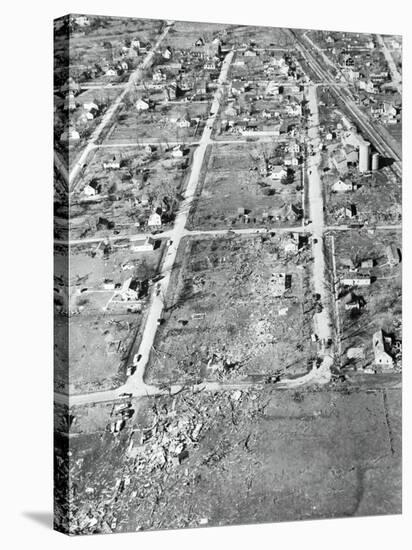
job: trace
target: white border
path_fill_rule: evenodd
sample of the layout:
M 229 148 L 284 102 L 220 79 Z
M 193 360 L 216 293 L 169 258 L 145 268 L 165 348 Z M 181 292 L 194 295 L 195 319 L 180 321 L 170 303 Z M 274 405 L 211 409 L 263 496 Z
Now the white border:
M 6 547 L 67 548 L 71 546 L 103 549 L 121 545 L 157 548 L 250 548 L 258 544 L 280 548 L 375 548 L 406 548 L 407 523 L 411 518 L 407 497 L 410 493 L 410 479 L 406 467 L 404 474 L 404 516 L 302 522 L 225 528 L 89 537 L 70 539 L 44 526 L 44 513 L 51 513 L 52 471 L 52 292 L 52 195 L 51 191 L 52 155 L 52 19 L 67 13 L 83 13 L 166 18 L 278 26 L 402 34 L 404 42 L 404 101 L 409 101 L 410 54 L 409 39 L 411 16 L 405 2 L 394 0 L 390 2 L 351 0 L 298 0 L 286 2 L 223 0 L 151 2 L 94 0 L 48 2 L 11 2 L 2 11 L 2 115 L 1 122 L 2 151 L 1 190 L 1 294 L 0 307 L 2 323 L 0 364 L 1 374 L 2 432 L 1 537 Z M 409 275 L 410 259 L 408 252 L 410 223 L 409 161 L 409 107 L 406 103 L 404 107 L 404 256 L 405 273 Z M 408 436 L 410 406 L 404 406 L 404 465 L 410 463 L 410 442 Z M 404 387 L 409 387 L 409 344 L 405 342 Z M 407 340 L 410 317 L 406 304 L 410 294 L 406 275 L 404 315 Z M 406 401 L 410 396 L 409 390 L 405 392 Z

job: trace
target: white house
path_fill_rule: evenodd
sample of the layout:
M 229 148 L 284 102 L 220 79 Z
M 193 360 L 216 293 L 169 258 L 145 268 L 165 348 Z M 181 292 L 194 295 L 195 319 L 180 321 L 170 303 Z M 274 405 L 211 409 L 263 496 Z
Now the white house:
M 84 195 L 85 195 L 88 197 L 96 196 L 97 192 L 95 188 L 88 184 L 84 187 L 83 191 Z
M 281 166 L 273 166 L 270 174 L 269 177 L 274 180 L 282 180 L 282 178 L 286 177 L 287 173 L 287 171 Z
M 302 110 L 301 105 L 297 104 L 291 104 L 286 107 L 286 109 L 288 114 L 292 116 L 301 116 L 302 114 Z
M 151 227 L 160 227 L 162 224 L 161 220 L 161 216 L 158 213 L 154 212 L 150 215 L 150 216 L 148 220 L 148 226 Z
M 142 252 L 153 251 L 154 249 L 154 245 L 152 237 L 149 234 L 148 236 L 142 239 L 138 239 L 133 241 L 131 246 L 131 250 L 134 252 Z
M 141 111 L 148 110 L 149 108 L 149 103 L 144 100 L 140 98 L 140 99 L 137 100 L 135 106 L 137 111 Z
M 333 184 L 331 188 L 333 192 L 345 192 L 352 191 L 353 189 L 353 183 L 348 181 L 344 181 L 340 179 L 334 183 Z
M 171 155 L 175 158 L 179 158 L 183 157 L 184 153 L 183 152 L 183 148 L 179 145 L 173 148 Z
M 176 122 L 177 126 L 181 128 L 186 128 L 190 127 L 191 123 L 187 118 L 179 118 Z
M 373 341 L 373 347 L 375 358 L 375 364 L 381 366 L 388 368 L 393 368 L 393 360 L 391 356 L 386 352 L 385 348 L 385 344 L 382 330 L 381 330 L 374 333 L 372 343 Z
M 99 108 L 97 104 L 91 101 L 92 102 L 89 102 L 83 103 L 83 106 L 84 110 L 88 111 L 88 112 L 92 110 L 98 110 Z

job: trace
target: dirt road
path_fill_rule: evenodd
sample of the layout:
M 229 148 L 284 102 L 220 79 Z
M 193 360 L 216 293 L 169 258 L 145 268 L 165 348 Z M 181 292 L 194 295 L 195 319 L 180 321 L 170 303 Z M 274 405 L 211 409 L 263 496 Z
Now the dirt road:
M 83 403 L 107 401 L 118 398 L 121 393 L 131 393 L 135 396 L 151 395 L 165 392 L 156 387 L 146 385 L 143 378 L 157 330 L 158 320 L 162 315 L 164 304 L 164 298 L 167 294 L 172 271 L 180 242 L 186 233 L 185 227 L 192 202 L 195 196 L 201 170 L 207 147 L 211 142 L 211 135 L 214 123 L 217 116 L 222 98 L 224 85 L 234 52 L 232 51 L 227 54 L 223 62 L 217 88 L 213 99 L 209 117 L 206 124 L 198 147 L 194 153 L 190 176 L 187 185 L 183 202 L 175 221 L 174 227 L 169 233 L 171 244 L 166 252 L 162 268 L 163 278 L 160 282 L 160 293 L 153 291 L 139 348 L 132 349 L 131 358 L 135 355 L 140 355 L 139 361 L 136 365 L 136 370 L 127 380 L 125 384 L 115 390 L 70 396 L 70 405 L 85 404 Z M 67 402 L 67 397 L 55 393 L 55 400 L 59 402 Z
M 144 383 L 144 375 L 158 327 L 158 320 L 163 316 L 164 298 L 167 294 L 171 276 L 180 242 L 184 236 L 194 234 L 227 234 L 227 231 L 197 231 L 189 232 L 185 228 L 191 205 L 195 196 L 207 147 L 212 142 L 211 137 L 214 123 L 219 109 L 228 70 L 233 57 L 233 50 L 226 57 L 223 63 L 217 89 L 212 104 L 210 114 L 204 129 L 199 145 L 194 153 L 191 171 L 183 202 L 175 221 L 173 229 L 167 232 L 172 244 L 166 252 L 162 268 L 163 278 L 160 282 L 160 293 L 153 291 L 140 345 L 135 347 L 130 355 L 131 364 L 134 356 L 140 356 L 134 373 L 129 377 L 124 385 L 114 390 L 69 396 L 70 406 L 114 400 L 120 398 L 123 393 L 131 394 L 135 397 L 179 392 L 183 386 L 178 385 L 164 389 Z M 321 155 L 317 154 L 310 158 L 307 165 L 308 175 L 309 201 L 310 217 L 313 223 L 306 229 L 313 235 L 313 276 L 314 292 L 318 293 L 324 306 L 321 312 L 314 314 L 314 330 L 321 342 L 326 342 L 332 335 L 329 313 L 327 306 L 327 290 L 325 282 L 325 264 L 323 244 L 325 226 L 324 219 L 322 185 L 318 170 Z M 324 345 L 319 344 L 318 357 L 322 360 L 318 368 L 316 364 L 308 374 L 298 379 L 284 381 L 281 385 L 288 388 L 298 387 L 308 383 L 326 383 L 330 380 L 333 361 L 331 350 L 326 351 Z M 315 150 L 318 150 L 319 140 L 318 126 L 319 122 L 316 92 L 316 86 L 308 87 L 309 106 L 315 124 L 309 129 L 309 137 Z M 218 390 L 221 385 L 217 383 L 202 383 L 199 388 L 209 391 Z M 61 394 L 55 394 L 55 401 L 67 403 L 68 397 Z M 236 233 L 259 233 L 259 228 L 234 231 Z M 295 229 L 305 232 L 306 228 L 299 227 Z
M 402 89 L 401 84 L 402 78 L 397 68 L 391 53 L 387 47 L 382 36 L 380 35 L 376 35 L 378 41 L 382 48 L 382 51 L 388 64 L 393 83 L 399 93 L 402 93 Z
M 308 94 L 309 106 L 314 124 L 309 128 L 308 133 L 313 150 L 318 152 L 313 156 L 309 157 L 308 162 L 308 179 L 309 199 L 310 219 L 313 221 L 310 227 L 312 234 L 312 244 L 314 261 L 313 264 L 313 286 L 314 292 L 320 295 L 320 299 L 323 309 L 314 315 L 314 330 L 318 337 L 320 343 L 319 354 L 321 358 L 326 356 L 323 343 L 332 337 L 331 322 L 328 307 L 328 294 L 325 280 L 326 274 L 324 252 L 324 232 L 325 228 L 324 219 L 324 205 L 322 183 L 318 168 L 320 161 L 319 145 L 320 141 L 319 134 L 319 120 L 317 99 L 315 86 L 308 87 Z M 327 370 L 330 371 L 327 367 L 330 363 L 329 358 L 325 367 L 316 370 L 324 382 L 327 376 Z
M 210 143 L 212 130 L 220 105 L 224 85 L 229 67 L 233 57 L 233 50 L 226 57 L 223 62 L 216 92 L 212 104 L 209 117 L 207 121 L 198 147 L 194 153 L 191 171 L 186 190 L 183 203 L 176 218 L 174 227 L 170 234 L 171 245 L 167 251 L 162 268 L 165 277 L 160 281 L 160 294 L 154 292 L 152 298 L 140 346 L 136 352 L 141 355 L 138 367 L 133 375 L 129 377 L 125 385 L 125 392 L 140 393 L 146 388 L 143 377 L 157 330 L 158 320 L 162 315 L 164 303 L 164 298 L 167 294 L 171 275 L 180 242 L 185 234 L 185 227 L 192 203 L 195 196 L 207 147 Z
M 154 56 L 160 45 L 169 32 L 171 25 L 168 25 L 160 36 L 152 50 L 148 53 L 140 66 L 132 73 L 126 86 L 121 94 L 116 99 L 103 116 L 101 121 L 94 131 L 87 145 L 74 165 L 70 172 L 69 178 L 71 191 L 75 187 L 76 179 L 84 165 L 90 152 L 95 148 L 95 143 L 98 139 L 119 108 L 126 95 L 131 91 L 137 82 L 141 79 L 144 69 L 150 65 Z

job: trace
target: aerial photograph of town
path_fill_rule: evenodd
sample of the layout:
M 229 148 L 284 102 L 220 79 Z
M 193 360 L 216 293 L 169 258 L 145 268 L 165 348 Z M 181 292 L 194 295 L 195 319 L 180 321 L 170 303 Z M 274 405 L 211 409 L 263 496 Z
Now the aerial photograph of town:
M 62 533 L 78 535 L 398 514 L 402 513 L 402 39 L 394 35 L 70 14 L 54 21 L 54 525 Z

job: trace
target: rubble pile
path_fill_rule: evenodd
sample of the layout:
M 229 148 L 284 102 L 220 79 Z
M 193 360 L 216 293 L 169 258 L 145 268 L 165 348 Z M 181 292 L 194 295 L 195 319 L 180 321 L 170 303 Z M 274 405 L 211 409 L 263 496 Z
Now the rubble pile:
M 137 509 L 141 522 L 137 529 L 158 528 L 169 520 L 169 512 L 174 491 L 190 491 L 197 483 L 201 469 L 217 466 L 230 450 L 216 436 L 223 426 L 232 426 L 233 433 L 237 434 L 243 413 L 252 418 L 258 411 L 258 399 L 247 390 L 227 390 L 217 393 L 194 392 L 188 389 L 173 397 L 154 398 L 152 408 L 146 413 L 144 425 L 132 426 L 117 434 L 105 433 L 104 449 L 98 453 L 102 463 L 102 468 L 87 469 L 87 457 L 80 452 L 74 453 L 69 452 L 59 465 L 59 471 L 70 475 L 72 482 L 68 490 L 63 491 L 64 484 L 56 488 L 57 497 L 56 522 L 68 534 L 108 533 L 128 528 L 135 519 Z M 182 526 L 207 525 L 207 509 L 201 514 L 190 515 L 180 511 Z M 201 453 L 197 451 L 205 437 L 207 442 Z M 213 438 L 206 436 L 211 431 Z

